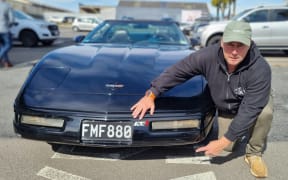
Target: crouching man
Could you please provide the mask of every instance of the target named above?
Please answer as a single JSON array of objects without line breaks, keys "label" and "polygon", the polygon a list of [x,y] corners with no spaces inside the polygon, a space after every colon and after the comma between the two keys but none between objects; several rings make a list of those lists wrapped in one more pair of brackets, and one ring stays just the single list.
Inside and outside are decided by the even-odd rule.
[{"label": "crouching man", "polygon": [[196,152],[204,152],[209,156],[216,156],[224,150],[232,150],[235,141],[248,132],[250,133],[249,139],[246,148],[246,154],[244,158],[250,167],[251,173],[256,177],[268,177],[268,172],[267,167],[262,159],[262,155],[273,117],[273,111],[272,100],[270,96],[271,84],[271,69],[269,65],[261,55],[256,45],[251,39],[251,28],[248,23],[240,21],[231,21],[225,28],[222,40],[217,44],[196,51],[166,70],[151,83],[151,87],[146,93],[135,105],[131,107],[132,117],[142,119],[148,110],[152,116],[155,109],[154,99],[165,91],[197,75],[202,75],[206,78],[210,90],[211,96],[218,110],[219,139],[209,142],[206,146],[196,149]]}]

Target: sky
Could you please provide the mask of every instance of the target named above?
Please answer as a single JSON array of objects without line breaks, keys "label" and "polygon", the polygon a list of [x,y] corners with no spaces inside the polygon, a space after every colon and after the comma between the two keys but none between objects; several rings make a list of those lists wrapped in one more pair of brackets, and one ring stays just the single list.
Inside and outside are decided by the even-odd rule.
[{"label": "sky", "polygon": [[[76,12],[78,12],[78,4],[80,3],[84,5],[116,5],[118,1],[119,0],[48,0],[50,1],[44,0],[31,0],[42,4],[69,10]],[[255,7],[261,5],[283,5],[288,2],[288,0],[252,0],[247,2],[247,0],[236,0],[236,13],[248,8]],[[215,16],[216,12],[216,8],[211,6],[211,0],[158,0],[156,1],[160,1],[185,2],[202,2],[207,3],[209,9],[211,14]]]}]

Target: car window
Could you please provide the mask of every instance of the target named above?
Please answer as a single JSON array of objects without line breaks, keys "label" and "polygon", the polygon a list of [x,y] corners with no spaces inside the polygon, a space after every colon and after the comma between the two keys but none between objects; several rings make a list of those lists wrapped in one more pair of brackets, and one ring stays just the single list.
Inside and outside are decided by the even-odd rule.
[{"label": "car window", "polygon": [[245,10],[235,15],[231,20],[237,20],[245,14],[250,11],[252,10],[250,9],[246,9],[248,10]]},{"label": "car window", "polygon": [[33,20],[34,18],[23,12],[17,11],[13,11],[14,16],[18,19],[25,20],[23,19],[28,19]]},{"label": "car window", "polygon": [[259,10],[257,11],[256,11],[250,14],[244,18],[245,21],[250,22],[267,22],[268,20],[268,10]]},{"label": "car window", "polygon": [[272,10],[271,13],[271,21],[287,21],[288,19],[288,9],[274,9],[276,10]]}]

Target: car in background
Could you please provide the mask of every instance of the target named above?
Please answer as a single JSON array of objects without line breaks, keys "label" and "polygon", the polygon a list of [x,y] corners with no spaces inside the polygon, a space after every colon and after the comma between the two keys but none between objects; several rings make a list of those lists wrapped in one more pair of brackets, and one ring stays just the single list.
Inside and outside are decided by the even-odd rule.
[{"label": "car in background", "polygon": [[212,127],[215,110],[208,91],[206,82],[203,76],[197,76],[159,96],[156,100],[156,109],[153,116],[148,114],[141,120],[132,118],[130,109],[145,93],[150,86],[150,82],[167,68],[192,53],[191,46],[188,40],[178,27],[177,23],[169,21],[131,20],[105,20],[85,37],[75,38],[82,41],[78,44],[54,50],[46,55],[34,66],[18,94],[14,104],[15,118],[13,122],[15,131],[24,138],[46,141],[52,144],[65,144],[87,146],[118,147],[147,146],[165,146],[191,144],[201,142],[206,138]]},{"label": "car in background", "polygon": [[196,18],[194,22],[193,23],[189,23],[189,25],[185,26],[182,30],[185,35],[186,33],[186,35],[191,37],[195,36],[196,31],[197,33],[198,28],[209,24],[209,22],[213,20],[214,19],[210,16],[202,16],[197,18]]},{"label": "car in background", "polygon": [[76,17],[73,22],[72,25],[72,30],[77,32],[80,31],[90,31],[92,30],[99,25],[100,22],[101,24],[101,20],[95,17]]},{"label": "car in background", "polygon": [[190,34],[190,29],[192,25],[193,27],[193,23],[180,22],[179,25],[180,29],[185,35],[189,36]]},{"label": "car in background", "polygon": [[[257,45],[259,49],[264,50],[283,50],[288,54],[288,30],[287,32],[288,24],[288,6],[261,6],[254,8],[245,10],[232,18],[232,20],[243,21],[249,22],[251,26],[252,30],[252,39]],[[200,39],[201,46],[205,47],[219,42],[221,40],[226,24],[230,21],[223,21],[219,22],[211,23],[203,28],[201,32]]]},{"label": "car in background", "polygon": [[48,22],[59,23],[63,23],[64,17],[63,16],[51,15],[53,16],[49,16],[47,19]]},{"label": "car in background", "polygon": [[29,15],[23,12],[18,10],[13,10],[15,19],[14,25],[11,27],[10,31],[12,35],[13,40],[15,41],[19,41],[26,47],[31,47],[36,46],[40,41],[44,46],[52,45],[54,41],[58,38],[60,34],[58,26],[54,23],[49,22],[42,20],[36,19]]}]

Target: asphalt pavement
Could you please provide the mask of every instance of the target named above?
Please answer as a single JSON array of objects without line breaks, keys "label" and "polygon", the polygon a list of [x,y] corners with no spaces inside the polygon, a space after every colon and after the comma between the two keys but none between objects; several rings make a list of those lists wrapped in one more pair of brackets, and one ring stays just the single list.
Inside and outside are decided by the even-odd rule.
[{"label": "asphalt pavement", "polygon": [[[195,147],[158,148],[154,149],[149,148],[130,150],[126,152],[120,150],[106,151],[108,150],[93,149],[93,153],[88,149],[74,148],[70,149],[65,146],[54,152],[47,143],[28,140],[23,139],[15,135],[12,125],[13,115],[13,102],[19,90],[27,77],[30,70],[37,59],[30,56],[25,57],[25,52],[36,51],[40,54],[42,48],[16,48],[12,57],[16,59],[14,68],[8,69],[4,69],[0,67],[0,163],[0,180],[21,180],[25,179],[34,180],[54,179],[59,180],[89,179],[146,180],[200,180],[204,179],[211,180],[251,180],[256,179],[249,172],[248,168],[243,159],[244,142],[240,144],[236,153],[228,154],[215,158],[211,159],[201,156],[198,157],[193,154]],[[288,82],[288,57],[282,53],[272,53],[264,54],[272,68],[272,83],[274,102],[274,117],[271,130],[269,134],[267,146],[266,150],[264,154],[264,158],[269,168],[269,176],[266,180],[287,180],[287,175],[288,159],[286,154],[288,147],[288,122],[285,117],[288,117]]]}]

